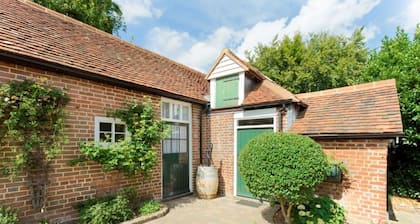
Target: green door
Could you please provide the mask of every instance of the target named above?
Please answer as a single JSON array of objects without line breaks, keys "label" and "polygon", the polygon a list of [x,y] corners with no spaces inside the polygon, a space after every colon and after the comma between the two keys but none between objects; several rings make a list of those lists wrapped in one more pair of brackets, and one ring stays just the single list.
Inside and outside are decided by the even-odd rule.
[{"label": "green door", "polygon": [[189,145],[188,147],[189,141],[188,126],[189,125],[185,124],[174,123],[170,125],[171,129],[171,133],[168,138],[164,139],[162,144],[163,164],[163,198],[167,198],[176,196],[185,193],[189,192],[189,152],[188,154]]},{"label": "green door", "polygon": [[[251,129],[238,129],[237,132],[237,158],[239,158],[239,155],[244,146],[248,143],[249,140],[256,136],[266,132],[271,132],[274,130],[271,128],[255,128]],[[238,165],[236,165],[237,167],[237,192],[236,192],[238,196],[250,197],[254,196],[248,191],[247,187],[240,174]]]}]

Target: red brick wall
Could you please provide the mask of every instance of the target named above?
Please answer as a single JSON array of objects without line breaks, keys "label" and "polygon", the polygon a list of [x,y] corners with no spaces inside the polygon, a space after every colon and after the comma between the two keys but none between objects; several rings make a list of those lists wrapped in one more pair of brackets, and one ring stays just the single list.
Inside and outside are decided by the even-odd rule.
[{"label": "red brick wall", "polygon": [[388,140],[384,139],[337,139],[335,140],[317,140],[322,146],[326,153],[332,156],[337,160],[343,161],[349,171],[341,184],[326,182],[319,186],[318,193],[329,195],[345,207],[348,220],[351,223],[376,223],[387,219],[387,154]]},{"label": "red brick wall", "polygon": [[[64,145],[63,153],[52,162],[50,176],[50,185],[48,189],[48,201],[45,214],[32,209],[29,192],[24,175],[19,176],[14,182],[10,182],[6,177],[0,176],[0,204],[11,206],[19,209],[19,216],[29,223],[42,218],[46,218],[56,222],[77,218],[78,214],[73,206],[77,203],[96,195],[102,195],[115,192],[129,186],[134,186],[141,195],[161,199],[162,195],[161,188],[161,150],[159,145],[157,149],[159,157],[158,165],[154,169],[151,179],[147,180],[139,177],[133,179],[127,178],[115,171],[103,173],[99,164],[92,162],[76,166],[67,165],[68,160],[78,157],[78,146],[80,142],[94,140],[94,116],[105,116],[105,109],[119,108],[124,101],[134,99],[141,103],[147,95],[152,101],[157,116],[160,117],[160,96],[152,95],[142,92],[122,88],[83,79],[63,74],[46,71],[27,66],[23,66],[0,60],[0,84],[13,80],[21,80],[28,79],[37,80],[41,77],[48,78],[48,84],[60,88],[65,88],[71,100],[66,108],[68,115],[65,121],[65,134],[70,141]],[[192,108],[193,126],[192,130],[193,144],[193,170],[195,174],[198,157],[199,136],[198,131],[198,116],[202,106],[193,104]],[[5,157],[7,149],[2,148],[1,157]]]},{"label": "red brick wall", "polygon": [[222,112],[218,113],[216,112],[210,114],[210,123],[209,125],[210,141],[213,145],[212,158],[212,164],[216,166],[219,170],[219,195],[233,195],[234,157],[233,153],[234,141],[234,121],[232,112]]}]

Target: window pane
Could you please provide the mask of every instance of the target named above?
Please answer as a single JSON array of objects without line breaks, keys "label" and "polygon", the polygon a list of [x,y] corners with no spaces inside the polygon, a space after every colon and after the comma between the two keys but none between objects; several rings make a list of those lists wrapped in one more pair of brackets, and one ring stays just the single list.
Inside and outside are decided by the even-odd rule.
[{"label": "window pane", "polygon": [[165,102],[163,102],[162,105],[161,114],[162,118],[170,118],[170,104]]},{"label": "window pane", "polygon": [[179,139],[180,137],[180,126],[176,125],[173,125],[172,128],[172,133],[171,138],[174,139]]},{"label": "window pane", "polygon": [[272,125],[273,123],[273,118],[264,118],[262,119],[258,119],[246,120],[242,120],[238,121],[238,125],[240,126],[255,125]]},{"label": "window pane", "polygon": [[185,126],[181,126],[179,127],[180,129],[180,138],[182,139],[186,139],[187,137],[187,127]]},{"label": "window pane", "polygon": [[100,141],[103,142],[110,142],[112,141],[111,137],[111,133],[109,132],[110,133],[104,132],[106,133],[102,132],[101,132],[99,136]]},{"label": "window pane", "polygon": [[173,104],[173,110],[172,117],[173,115],[172,119],[174,119],[179,120],[180,118],[180,111],[181,109],[179,104]]},{"label": "window pane", "polygon": [[183,106],[182,109],[182,120],[187,121],[189,120],[189,107],[187,106]]},{"label": "window pane", "polygon": [[103,131],[111,132],[111,129],[112,123],[110,123],[100,122],[100,129],[101,133]]},{"label": "window pane", "polygon": [[123,124],[115,124],[115,132],[120,132],[124,133],[125,131],[125,125]]},{"label": "window pane", "polygon": [[187,140],[180,140],[180,152],[182,153],[186,153],[187,151]]},{"label": "window pane", "polygon": [[163,152],[164,154],[168,154],[171,153],[171,140],[164,140],[163,143]]},{"label": "window pane", "polygon": [[172,139],[172,145],[171,152],[174,153],[179,153],[180,149],[180,144],[179,140],[176,140]]},{"label": "window pane", "polygon": [[115,139],[114,137],[115,141],[116,142],[121,141],[125,139],[125,134],[115,134]]}]

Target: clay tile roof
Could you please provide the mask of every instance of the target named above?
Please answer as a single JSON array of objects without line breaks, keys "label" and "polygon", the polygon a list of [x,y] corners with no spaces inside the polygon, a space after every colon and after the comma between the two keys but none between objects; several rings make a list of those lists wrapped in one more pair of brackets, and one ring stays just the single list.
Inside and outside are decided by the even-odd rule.
[{"label": "clay tile roof", "polygon": [[297,94],[298,97],[308,104],[308,108],[293,124],[290,131],[293,132],[315,136],[319,136],[333,134],[392,134],[401,135],[403,131],[395,79],[387,80],[346,87],[333,89],[311,93]]},{"label": "clay tile roof", "polygon": [[17,55],[70,68],[79,70],[137,85],[159,90],[201,102],[206,102],[204,95],[208,94],[208,84],[204,74],[159,55],[124,41],[116,37],[51,10],[45,8],[27,0],[0,0],[0,53]]},{"label": "clay tile roof", "polygon": [[265,79],[257,84],[257,86],[251,91],[247,95],[244,100],[244,105],[259,104],[280,101],[286,101],[290,100],[292,102],[301,102],[297,97],[287,90],[271,81],[272,80]]}]

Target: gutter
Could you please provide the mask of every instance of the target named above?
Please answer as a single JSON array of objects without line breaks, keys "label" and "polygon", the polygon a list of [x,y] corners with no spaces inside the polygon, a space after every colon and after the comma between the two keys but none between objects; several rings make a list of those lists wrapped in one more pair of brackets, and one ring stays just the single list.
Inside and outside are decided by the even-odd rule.
[{"label": "gutter", "polygon": [[333,139],[342,138],[346,139],[353,138],[383,138],[381,139],[390,138],[402,137],[405,135],[402,133],[340,133],[332,134],[334,133],[326,134],[303,134],[305,133],[301,134],[304,135],[308,136],[312,138],[321,139]]},{"label": "gutter", "polygon": [[293,102],[291,99],[286,99],[288,100],[279,100],[275,101],[267,102],[252,104],[243,105],[242,108],[245,109],[252,109],[261,108],[272,107],[280,105],[284,105],[284,106],[289,104]]},{"label": "gutter", "polygon": [[90,80],[122,87],[135,90],[149,93],[166,97],[170,98],[203,105],[207,104],[207,101],[195,99],[166,91],[157,88],[149,87],[131,82],[124,81],[119,79],[105,76],[95,73],[86,71],[57,63],[50,62],[45,60],[17,54],[9,53],[0,50],[0,59],[4,59],[11,60],[20,64],[34,66],[56,72],[63,72],[68,75],[76,77]]}]

